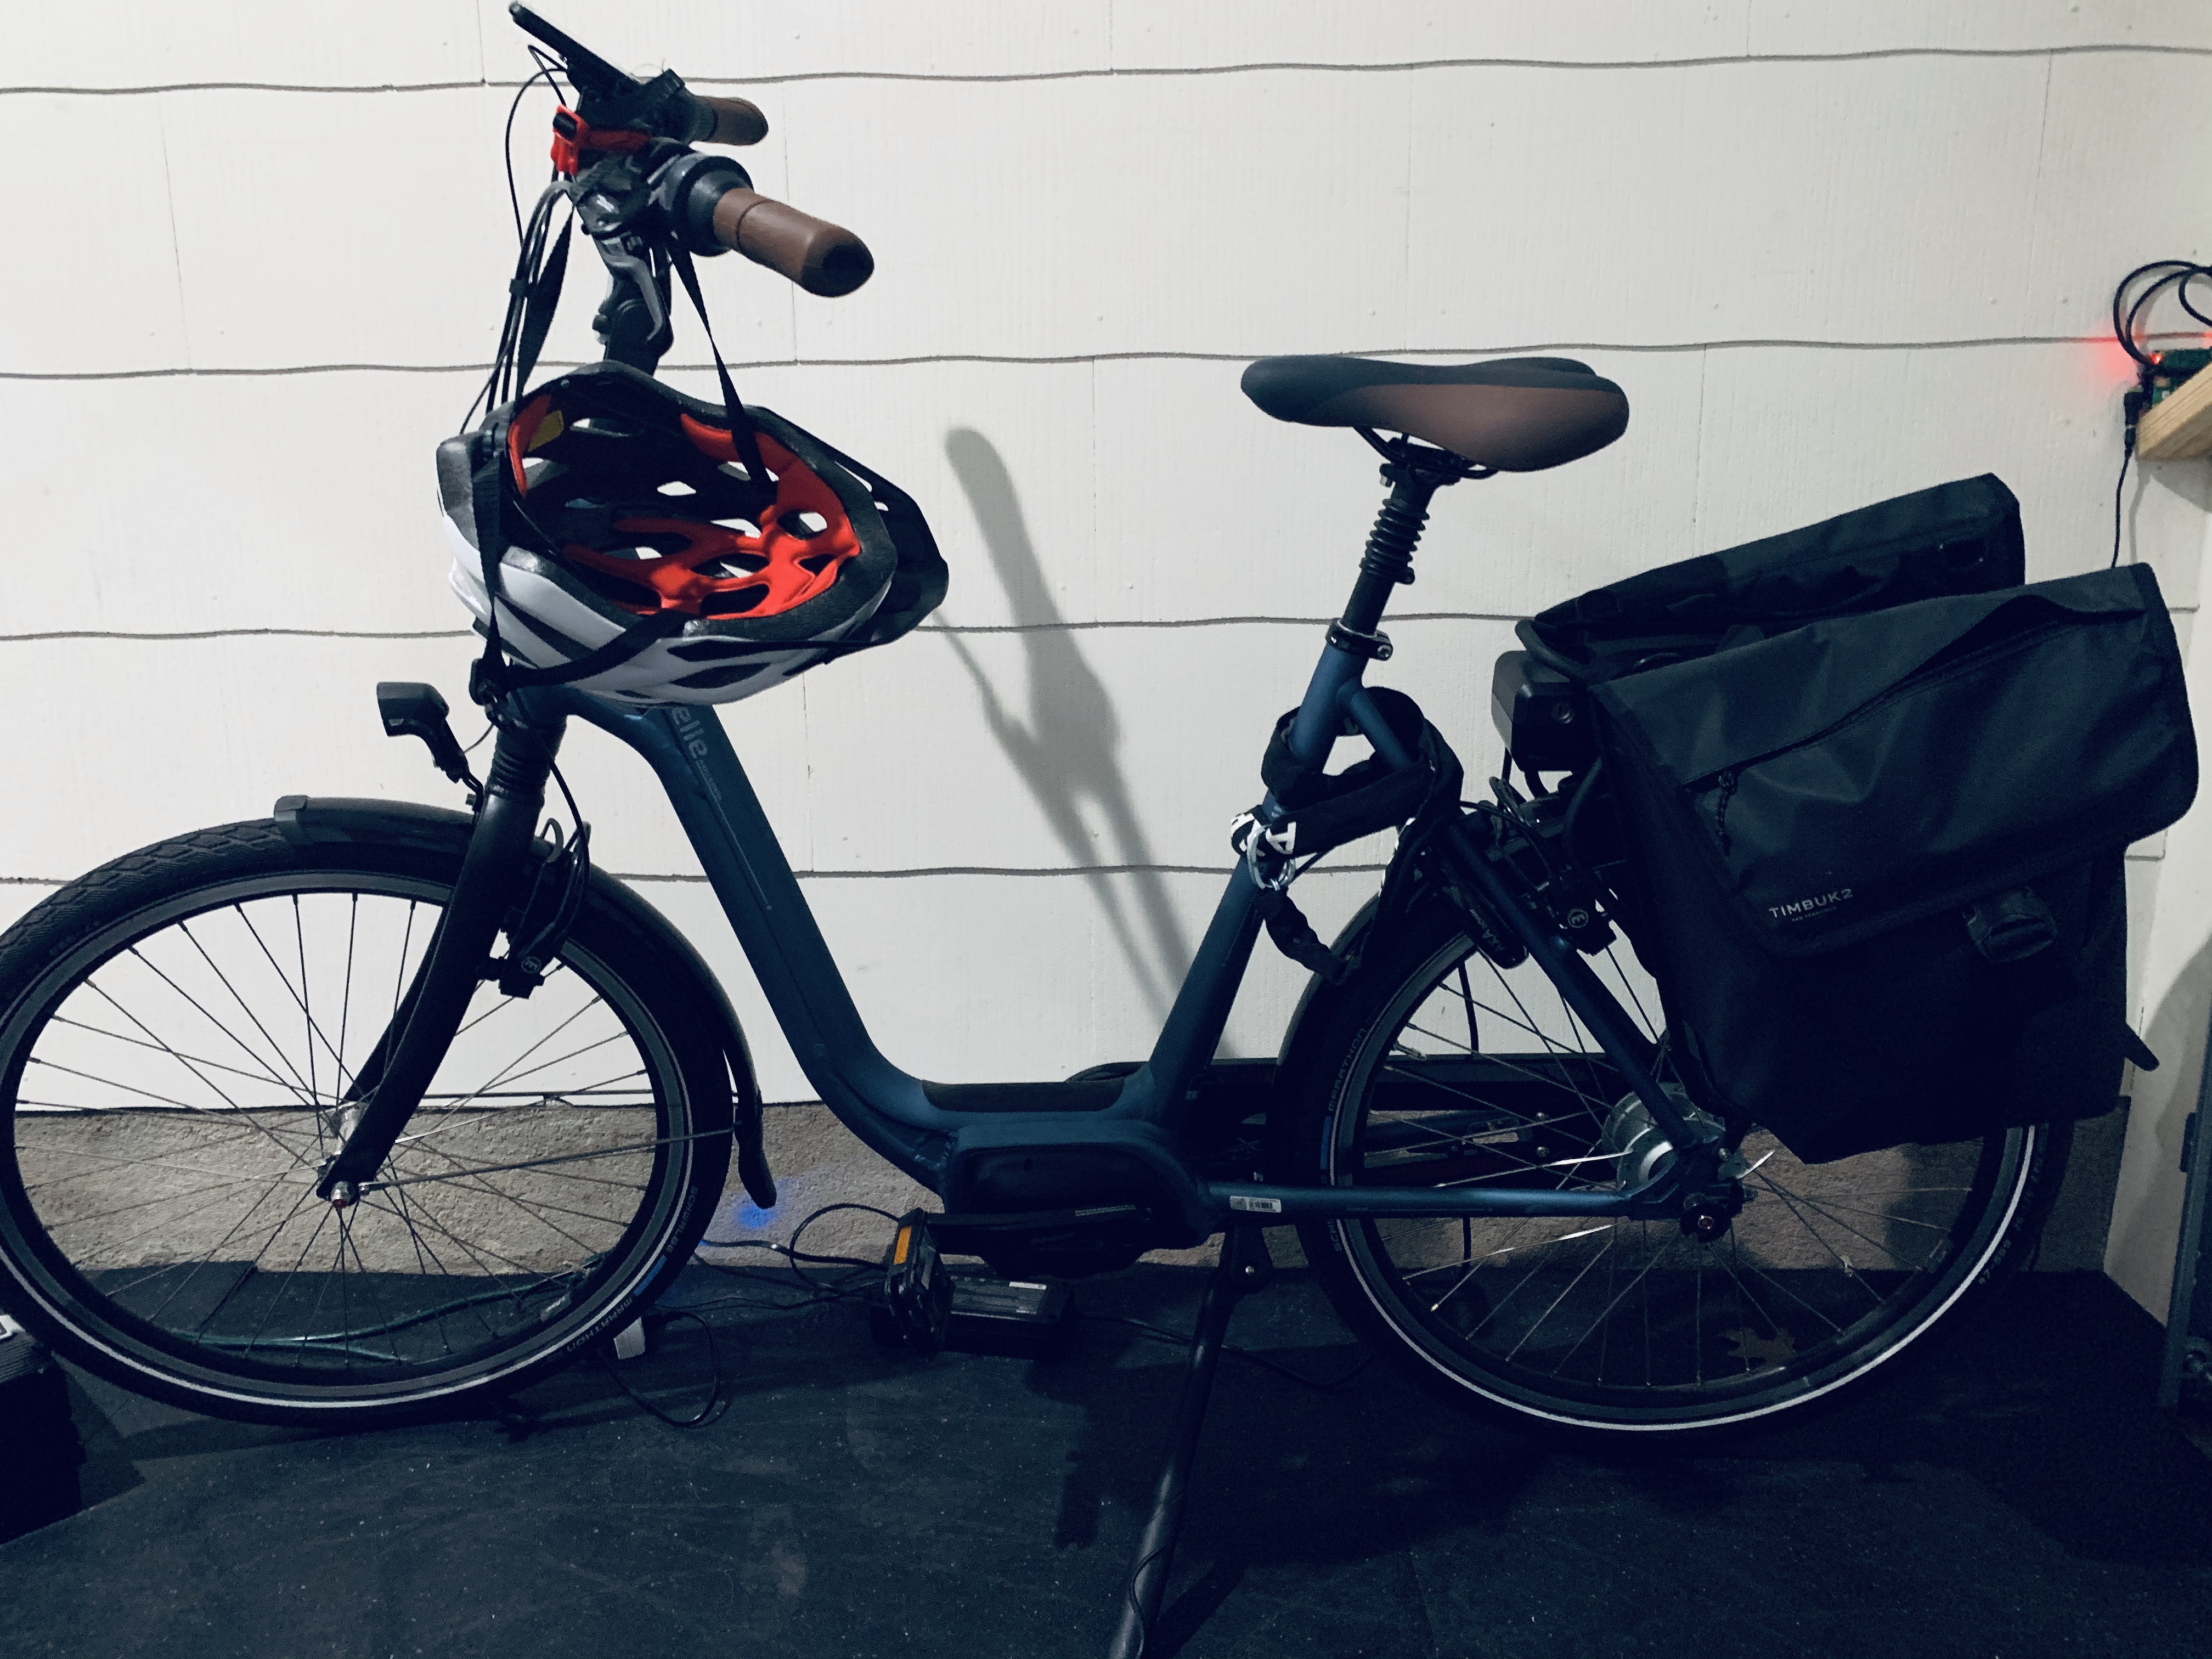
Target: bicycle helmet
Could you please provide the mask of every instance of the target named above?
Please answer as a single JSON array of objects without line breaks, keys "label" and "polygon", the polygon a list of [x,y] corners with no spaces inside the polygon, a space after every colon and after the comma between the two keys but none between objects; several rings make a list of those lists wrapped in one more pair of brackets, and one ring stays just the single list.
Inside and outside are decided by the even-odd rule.
[{"label": "bicycle helmet", "polygon": [[[627,366],[604,362],[567,373],[500,410],[475,434],[447,441],[438,450],[441,501],[455,556],[450,582],[485,631],[495,621],[487,580],[497,588],[497,641],[529,670],[628,703],[714,703],[740,700],[843,653],[900,636],[938,604],[945,591],[945,568],[918,508],[888,482],[766,409],[747,406],[764,478],[754,477],[725,407],[688,397]],[[495,514],[488,560],[481,520]]]}]

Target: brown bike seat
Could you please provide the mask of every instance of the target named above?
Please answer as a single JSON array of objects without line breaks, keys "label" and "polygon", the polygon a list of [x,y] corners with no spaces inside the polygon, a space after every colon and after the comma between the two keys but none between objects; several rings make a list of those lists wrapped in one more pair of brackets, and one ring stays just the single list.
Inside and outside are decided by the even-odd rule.
[{"label": "brown bike seat", "polygon": [[1261,410],[1279,419],[1311,425],[1376,428],[1407,434],[1489,469],[1526,472],[1552,467],[1595,452],[1620,436],[1628,422],[1628,403],[1620,388],[1574,360],[1547,357],[1513,358],[1456,366],[1430,366],[1337,356],[1302,356],[1265,358],[1251,362],[1242,378],[1242,389]]}]

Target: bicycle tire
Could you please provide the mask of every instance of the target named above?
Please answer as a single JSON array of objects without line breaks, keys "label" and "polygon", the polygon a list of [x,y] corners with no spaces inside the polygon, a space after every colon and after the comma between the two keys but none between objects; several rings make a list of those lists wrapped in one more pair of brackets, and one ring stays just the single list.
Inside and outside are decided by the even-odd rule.
[{"label": "bicycle tire", "polygon": [[[2006,1129],[1948,1147],[1907,1146],[1808,1168],[1757,1128],[1743,1139],[1749,1203],[1721,1241],[1700,1244],[1677,1224],[1595,1218],[1308,1223],[1298,1229],[1304,1254],[1347,1325],[1439,1396],[1480,1418],[1586,1444],[1683,1444],[1720,1438],[1845,1399],[1884,1376],[1938,1325],[1954,1326],[2030,1255],[2063,1175],[2070,1125]],[[1533,963],[1503,973],[1474,946],[1455,909],[1432,896],[1388,939],[1373,941],[1351,981],[1311,997],[1288,1042],[1270,1146],[1276,1179],[1301,1184],[1611,1185],[1623,1162],[1604,1132],[1630,1104],[1625,1085]],[[1632,1011],[1659,1006],[1623,945],[1607,955]]]},{"label": "bicycle tire", "polygon": [[186,834],[123,857],[58,890],[0,939],[0,1297],[63,1356],[137,1391],[205,1413],[268,1422],[353,1425],[442,1412],[522,1386],[642,1310],[688,1259],[720,1197],[730,1149],[731,1072],[709,988],[651,907],[597,873],[568,942],[531,995],[510,998],[487,980],[404,1135],[356,1205],[341,1209],[313,1195],[319,1164],[338,1144],[343,1088],[396,1012],[461,864],[467,821],[440,815],[383,830],[353,821],[343,840],[296,845],[270,820]]}]

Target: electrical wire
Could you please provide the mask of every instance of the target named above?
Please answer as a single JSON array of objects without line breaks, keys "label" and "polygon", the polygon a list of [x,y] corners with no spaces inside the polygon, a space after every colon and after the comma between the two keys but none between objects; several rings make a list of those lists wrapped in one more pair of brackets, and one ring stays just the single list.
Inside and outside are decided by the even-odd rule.
[{"label": "electrical wire", "polygon": [[[665,1411],[635,1390],[617,1369],[611,1345],[600,1348],[599,1357],[611,1376],[632,1402],[672,1428],[684,1430],[707,1426],[721,1416],[728,1402],[712,1324],[702,1315],[718,1307],[740,1307],[766,1312],[789,1312],[863,1295],[853,1282],[864,1273],[872,1274],[880,1263],[850,1257],[806,1253],[795,1248],[806,1229],[824,1216],[842,1210],[860,1211],[896,1223],[897,1218],[873,1206],[842,1202],[821,1207],[805,1218],[787,1243],[755,1240],[717,1241],[702,1237],[692,1258],[702,1266],[739,1276],[749,1276],[747,1269],[706,1261],[696,1254],[698,1249],[757,1249],[783,1256],[809,1292],[801,1301],[764,1304],[741,1298],[719,1298],[691,1304],[659,1316],[663,1323],[688,1319],[701,1328],[708,1346],[709,1394],[706,1403],[690,1416],[679,1417]],[[802,1263],[845,1266],[854,1270],[835,1283],[825,1285],[807,1277]]]},{"label": "electrical wire", "polygon": [[502,149],[508,195],[519,245],[525,240],[513,161],[513,133],[514,119],[524,96],[538,81],[543,78],[557,100],[563,98],[555,72],[566,70],[564,65],[534,44],[527,49],[539,67],[518,89],[506,118]]},{"label": "electrical wire", "polygon": [[[690,1416],[678,1419],[638,1393],[616,1370],[610,1349],[602,1349],[599,1358],[631,1401],[671,1427],[686,1429],[708,1425],[720,1415],[727,1403],[712,1327],[702,1315],[726,1307],[769,1314],[790,1313],[866,1297],[868,1289],[860,1282],[880,1271],[880,1261],[836,1255],[806,1252],[797,1248],[806,1230],[824,1217],[844,1210],[870,1214],[896,1224],[900,1218],[875,1206],[842,1201],[820,1207],[802,1219],[788,1241],[702,1238],[695,1249],[693,1262],[721,1274],[769,1288],[785,1282],[781,1277],[737,1264],[707,1260],[699,1251],[750,1249],[780,1257],[806,1293],[794,1300],[767,1301],[739,1297],[713,1297],[668,1311],[665,1320],[689,1319],[699,1325],[708,1341],[710,1391],[708,1403]],[[1224,1342],[1223,1351],[1299,1386],[1319,1392],[1333,1392],[1345,1388],[1370,1368],[1376,1356],[1370,1351],[1335,1377],[1313,1377],[1266,1354]],[[1077,1312],[1074,1316],[1092,1323],[1123,1325],[1146,1338],[1188,1351],[1195,1343],[1195,1336],[1129,1316]],[[849,1271],[828,1282],[807,1274],[808,1265],[844,1267]]]},{"label": "electrical wire", "polygon": [[609,1375],[631,1401],[667,1425],[682,1431],[708,1425],[721,1415],[729,1401],[723,1392],[724,1381],[711,1324],[692,1310],[672,1310],[661,1317],[664,1324],[687,1318],[697,1325],[707,1340],[711,1387],[706,1404],[690,1416],[680,1418],[665,1411],[635,1390],[618,1371],[610,1348],[602,1348],[599,1357]]},{"label": "electrical wire", "polygon": [[[2212,330],[2212,316],[2199,308],[2191,297],[2191,284],[2200,280],[2212,283],[2212,266],[2185,259],[2169,258],[2149,262],[2133,270],[2117,284],[2112,301],[2112,324],[2115,339],[2136,365],[2137,382],[2124,399],[2123,458],[2115,486],[2113,549],[2107,568],[2117,568],[2123,546],[2124,489],[2136,447],[2137,422],[2150,403],[2151,383],[2159,368],[2160,354],[2147,351],[2136,338],[2147,312],[2159,296],[2168,292],[2187,315]],[[2130,292],[2139,283],[2144,285],[2130,299]]]},{"label": "electrical wire", "polygon": [[2126,422],[2123,442],[2123,459],[2115,487],[2113,512],[2114,527],[2113,546],[2108,568],[2117,568],[2122,547],[2122,520],[2124,484],[2136,447],[2137,425],[2131,416]]},{"label": "electrical wire", "polygon": [[[2212,317],[2197,308],[2189,295],[2189,283],[2198,279],[2212,281],[2212,266],[2182,259],[2162,259],[2141,265],[2124,277],[2114,291],[2111,317],[2116,338],[2146,377],[2155,367],[2155,360],[2137,343],[2136,337],[2142,316],[2160,294],[2172,288],[2179,305],[2193,319],[2212,329]],[[2127,298],[2130,288],[2153,272],[2160,273],[2130,303]]]}]

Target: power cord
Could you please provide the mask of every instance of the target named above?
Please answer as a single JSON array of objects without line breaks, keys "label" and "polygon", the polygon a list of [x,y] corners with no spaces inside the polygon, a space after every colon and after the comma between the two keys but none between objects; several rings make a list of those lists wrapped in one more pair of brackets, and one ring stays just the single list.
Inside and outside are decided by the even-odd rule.
[{"label": "power cord", "polygon": [[[771,1314],[790,1313],[866,1297],[866,1285],[880,1269],[880,1261],[843,1255],[806,1252],[798,1248],[807,1229],[828,1215],[845,1210],[873,1215],[896,1225],[899,1218],[877,1206],[842,1201],[820,1207],[802,1219],[788,1241],[701,1239],[692,1261],[718,1273],[769,1288],[785,1284],[784,1277],[734,1263],[709,1261],[696,1251],[746,1249],[778,1256],[805,1292],[796,1299],[777,1301],[733,1296],[693,1303],[665,1316],[666,1322],[689,1318],[699,1326],[707,1340],[711,1384],[708,1403],[689,1417],[677,1418],[640,1395],[616,1370],[610,1349],[599,1354],[610,1374],[634,1403],[671,1427],[684,1429],[705,1426],[719,1418],[727,1403],[712,1328],[702,1314],[727,1307]],[[1223,1351],[1305,1388],[1323,1393],[1342,1389],[1370,1367],[1376,1356],[1370,1352],[1335,1377],[1320,1378],[1309,1376],[1265,1354],[1233,1344],[1224,1344]],[[1094,1323],[1122,1325],[1149,1339],[1188,1351],[1195,1336],[1127,1316],[1079,1313],[1076,1316]],[[835,1279],[826,1281],[807,1273],[807,1266],[847,1268]]]},{"label": "power cord", "polygon": [[686,1318],[698,1325],[707,1342],[711,1386],[707,1403],[693,1415],[679,1418],[664,1410],[635,1389],[617,1370],[610,1347],[603,1347],[599,1355],[609,1375],[632,1402],[669,1426],[680,1430],[705,1426],[720,1417],[728,1402],[723,1393],[724,1380],[711,1325],[693,1310],[684,1309],[662,1316],[663,1324]]},{"label": "power cord", "polygon": [[2152,402],[2153,382],[2159,374],[2162,354],[2147,349],[2138,340],[2138,331],[2148,308],[2160,295],[2168,293],[2188,315],[2212,330],[2212,318],[2191,301],[2189,285],[2198,280],[2212,281],[2212,266],[2182,259],[2162,259],[2141,265],[2124,277],[2114,291],[2111,319],[2115,338],[2136,365],[2137,384],[2124,398],[2123,460],[2115,488],[2113,550],[2108,568],[2117,568],[2122,549],[2124,487],[2135,451],[2138,422]]}]

